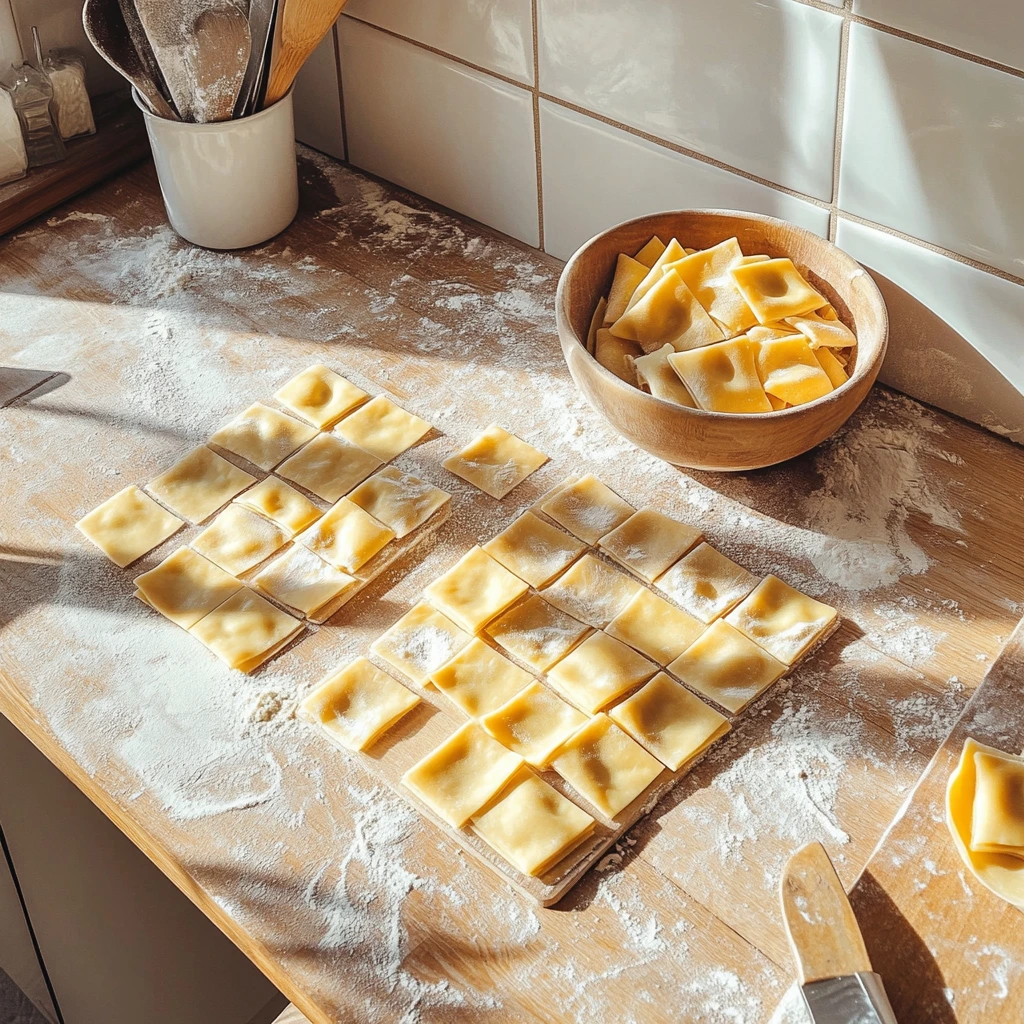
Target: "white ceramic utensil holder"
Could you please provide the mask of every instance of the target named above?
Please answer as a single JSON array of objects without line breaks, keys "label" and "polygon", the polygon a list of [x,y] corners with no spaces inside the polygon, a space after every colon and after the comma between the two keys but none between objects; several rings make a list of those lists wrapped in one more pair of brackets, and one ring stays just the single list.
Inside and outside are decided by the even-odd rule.
[{"label": "white ceramic utensil holder", "polygon": [[134,100],[144,115],[160,187],[171,226],[183,238],[202,247],[221,250],[259,245],[284,230],[294,218],[299,204],[292,96],[290,92],[273,105],[251,116],[217,123],[195,124],[173,121],[152,115],[133,89]]}]

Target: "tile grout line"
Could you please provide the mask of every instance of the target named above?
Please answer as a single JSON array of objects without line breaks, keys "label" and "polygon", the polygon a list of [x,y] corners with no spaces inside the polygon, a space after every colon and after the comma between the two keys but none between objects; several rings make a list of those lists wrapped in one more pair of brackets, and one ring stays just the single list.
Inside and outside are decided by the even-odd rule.
[{"label": "tile grout line", "polygon": [[545,253],[545,230],[540,117],[539,52],[539,25],[538,0],[531,0],[532,39],[533,53],[533,77],[532,100],[537,188],[538,228],[538,248]]},{"label": "tile grout line", "polygon": [[838,226],[838,210],[843,130],[846,103],[847,69],[850,31],[849,22],[844,20],[841,31],[837,90],[836,113],[834,123],[833,169],[831,207],[829,221],[829,241],[834,242]]},{"label": "tile grout line", "polygon": [[350,163],[348,141],[342,70],[340,40],[337,20],[332,28],[334,45],[335,61],[341,117],[341,135],[345,163]]},{"label": "tile grout line", "polygon": [[[707,155],[687,148],[550,94],[450,53],[343,12],[342,16],[370,28],[534,95],[535,103],[541,99],[605,124],[664,149],[709,165],[805,202],[829,213],[830,221],[843,218],[927,249],[954,261],[1024,287],[1024,278],[1015,275],[902,231],[839,208],[834,193],[832,202],[825,201],[751,173]],[[848,19],[852,23],[875,25],[842,9],[810,0],[792,0],[792,2],[823,10]],[[1024,71],[1018,75],[1024,79]]]},{"label": "tile grout line", "polygon": [[844,5],[839,7],[829,3],[825,0],[792,0],[792,2],[841,17],[849,24],[858,24],[886,34],[958,57],[969,62],[979,64],[1018,78],[1024,78],[1024,70],[941,42],[855,13],[853,9],[853,0],[844,0]]}]

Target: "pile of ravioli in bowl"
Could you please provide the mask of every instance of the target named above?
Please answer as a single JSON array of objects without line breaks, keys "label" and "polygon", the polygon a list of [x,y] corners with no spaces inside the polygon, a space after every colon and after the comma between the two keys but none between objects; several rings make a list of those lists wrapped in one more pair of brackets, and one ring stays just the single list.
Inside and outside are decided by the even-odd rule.
[{"label": "pile of ravioli in bowl", "polygon": [[686,407],[714,412],[748,414],[769,413],[818,400],[847,382],[856,354],[857,338],[831,305],[808,281],[791,259],[743,253],[735,236],[703,250],[686,248],[674,237],[667,243],[654,236],[636,254],[619,253],[609,294],[598,301],[588,332],[587,349],[601,365],[626,382],[660,399]]}]

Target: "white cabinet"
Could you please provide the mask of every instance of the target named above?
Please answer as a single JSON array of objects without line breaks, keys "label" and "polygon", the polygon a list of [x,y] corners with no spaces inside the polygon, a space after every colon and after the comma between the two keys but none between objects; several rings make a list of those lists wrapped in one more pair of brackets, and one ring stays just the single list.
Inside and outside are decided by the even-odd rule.
[{"label": "white cabinet", "polygon": [[[163,876],[161,872],[2,716],[0,716],[0,821],[35,936],[64,1024],[262,1024],[273,1019],[287,1003],[254,966]],[[24,941],[16,945],[0,930],[0,959],[16,948],[25,956]],[[0,894],[0,919],[12,918]]]}]

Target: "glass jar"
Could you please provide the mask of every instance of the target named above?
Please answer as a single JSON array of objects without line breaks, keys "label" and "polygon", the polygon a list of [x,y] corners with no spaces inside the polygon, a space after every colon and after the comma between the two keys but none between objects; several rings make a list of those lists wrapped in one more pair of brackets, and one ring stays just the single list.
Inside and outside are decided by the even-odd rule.
[{"label": "glass jar", "polygon": [[86,84],[86,62],[82,55],[73,50],[65,49],[51,49],[41,63],[41,67],[48,77],[53,91],[52,110],[57,129],[64,140],[83,135],[95,134],[96,128]]},{"label": "glass jar", "polygon": [[15,180],[25,176],[28,168],[28,159],[21,128],[21,123],[15,110],[12,97],[4,88],[0,88],[0,184]]},{"label": "glass jar", "polygon": [[52,117],[51,106],[53,91],[49,78],[43,71],[24,61],[7,69],[0,77],[0,82],[10,95],[21,126],[30,167],[41,166],[62,160],[66,155],[65,147]]}]

